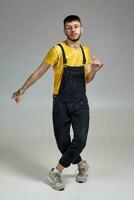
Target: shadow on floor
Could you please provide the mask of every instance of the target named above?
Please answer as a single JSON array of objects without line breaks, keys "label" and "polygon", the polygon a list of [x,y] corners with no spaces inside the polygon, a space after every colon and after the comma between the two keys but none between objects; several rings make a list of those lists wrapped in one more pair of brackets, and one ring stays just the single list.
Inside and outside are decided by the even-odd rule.
[{"label": "shadow on floor", "polygon": [[[10,170],[15,172],[15,174],[20,174],[22,175],[38,181],[41,181],[48,185],[47,174],[48,176],[48,170],[50,170],[46,168],[44,163],[40,164],[41,163],[37,161],[37,158],[34,159],[34,155],[33,155],[30,156],[25,148],[22,152],[22,149],[20,148],[15,147],[17,146],[10,145],[8,143],[8,146],[1,146],[0,151],[0,160],[1,164]],[[32,153],[34,154],[34,152]]]}]

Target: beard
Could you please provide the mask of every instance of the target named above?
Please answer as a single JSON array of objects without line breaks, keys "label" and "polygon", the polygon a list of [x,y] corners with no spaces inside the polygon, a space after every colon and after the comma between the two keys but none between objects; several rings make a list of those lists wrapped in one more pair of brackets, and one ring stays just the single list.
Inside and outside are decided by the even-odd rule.
[{"label": "beard", "polygon": [[67,35],[67,37],[70,41],[75,42],[79,41],[79,40],[81,36],[81,32],[76,39],[73,39]]}]

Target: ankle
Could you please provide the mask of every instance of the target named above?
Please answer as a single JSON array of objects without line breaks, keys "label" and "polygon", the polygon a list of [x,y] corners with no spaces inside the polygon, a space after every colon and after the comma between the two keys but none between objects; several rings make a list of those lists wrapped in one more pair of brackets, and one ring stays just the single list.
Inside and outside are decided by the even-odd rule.
[{"label": "ankle", "polygon": [[84,168],[85,166],[85,160],[81,160],[78,164],[79,169],[80,168]]},{"label": "ankle", "polygon": [[55,169],[59,172],[62,173],[62,172],[64,168],[59,162]]},{"label": "ankle", "polygon": [[54,168],[53,171],[54,172],[58,174],[59,174],[63,173],[56,168]]}]

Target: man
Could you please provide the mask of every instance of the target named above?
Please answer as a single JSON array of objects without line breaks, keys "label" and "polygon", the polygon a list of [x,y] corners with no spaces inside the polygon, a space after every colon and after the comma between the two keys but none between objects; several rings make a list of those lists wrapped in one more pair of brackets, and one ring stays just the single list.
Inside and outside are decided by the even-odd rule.
[{"label": "man", "polygon": [[[61,174],[63,169],[68,167],[72,164],[77,164],[78,168],[78,173],[76,176],[76,181],[82,183],[86,182],[88,177],[88,172],[89,166],[87,162],[81,158],[81,155],[80,155],[86,144],[89,125],[89,109],[88,100],[87,100],[85,83],[89,83],[94,77],[96,73],[103,65],[101,62],[94,57],[91,59],[89,47],[80,45],[80,39],[83,29],[81,21],[79,17],[74,15],[69,15],[64,20],[64,32],[67,38],[59,44],[52,47],[46,56],[41,64],[26,81],[24,84],[17,92],[13,93],[12,98],[18,103],[20,102],[26,90],[36,81],[44,74],[46,73],[50,66],[53,66],[54,74],[54,81],[53,104],[53,118],[54,134],[56,139],[57,145],[62,155],[56,167],[51,169],[49,173],[49,180],[53,188],[60,191],[65,188],[63,181],[62,183]],[[70,128],[71,124],[73,129],[74,135],[72,141],[70,135]]]}]

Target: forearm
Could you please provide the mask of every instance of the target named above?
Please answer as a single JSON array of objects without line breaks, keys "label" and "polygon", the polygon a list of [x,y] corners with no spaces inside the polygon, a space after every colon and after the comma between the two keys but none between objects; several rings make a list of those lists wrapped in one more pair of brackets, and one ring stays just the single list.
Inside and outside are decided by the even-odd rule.
[{"label": "forearm", "polygon": [[40,74],[36,72],[32,74],[28,77],[28,78],[20,89],[24,91],[22,92],[24,92],[32,85],[44,74]]},{"label": "forearm", "polygon": [[23,92],[23,93],[32,85],[40,78],[41,78],[44,73],[49,69],[50,65],[44,62],[42,62],[40,66],[36,69],[34,73],[30,75],[28,79],[25,81],[24,85],[20,88]]},{"label": "forearm", "polygon": [[91,64],[89,66],[89,72],[86,77],[86,83],[87,83],[91,82],[94,78],[97,71],[101,69],[103,65],[99,60],[97,60],[95,56],[93,56]]},{"label": "forearm", "polygon": [[93,80],[95,76],[96,72],[97,71],[93,70],[89,72],[86,77],[86,82],[87,84]]}]

